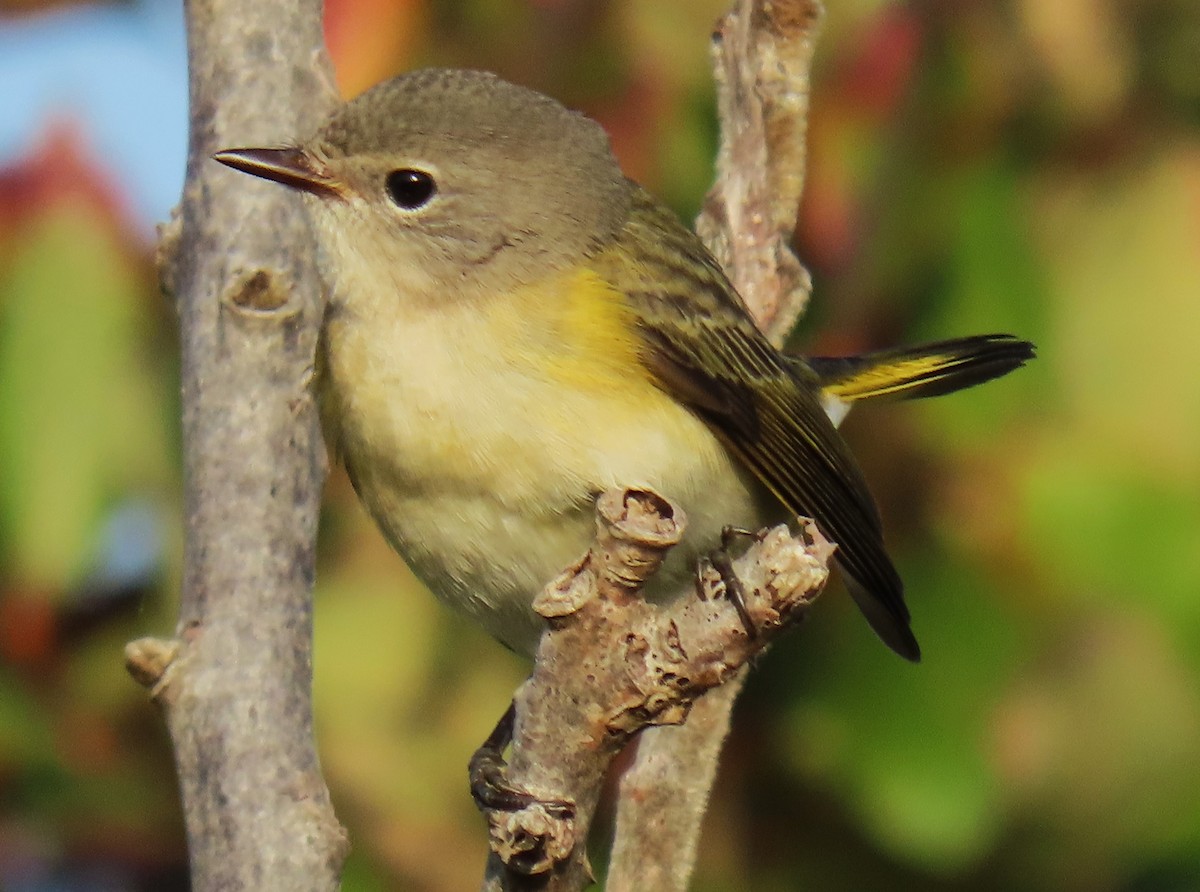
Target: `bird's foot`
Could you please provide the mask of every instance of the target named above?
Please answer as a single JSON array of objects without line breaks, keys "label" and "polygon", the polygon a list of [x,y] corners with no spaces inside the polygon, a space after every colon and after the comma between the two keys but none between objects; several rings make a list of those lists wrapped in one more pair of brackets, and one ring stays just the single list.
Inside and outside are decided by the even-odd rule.
[{"label": "bird's foot", "polygon": [[515,720],[515,704],[511,704],[489,736],[473,755],[469,763],[469,778],[472,797],[480,811],[516,812],[539,803],[552,816],[568,820],[574,817],[575,804],[565,800],[542,800],[531,793],[510,783],[507,777],[507,763],[502,754],[512,740]]}]

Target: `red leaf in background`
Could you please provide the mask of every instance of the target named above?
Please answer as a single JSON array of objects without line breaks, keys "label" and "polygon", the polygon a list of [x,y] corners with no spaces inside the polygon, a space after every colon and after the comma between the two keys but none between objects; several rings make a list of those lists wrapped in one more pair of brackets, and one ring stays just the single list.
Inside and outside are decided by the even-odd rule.
[{"label": "red leaf in background", "polygon": [[816,270],[832,274],[848,268],[854,261],[863,229],[860,175],[852,146],[876,144],[878,130],[902,103],[909,90],[920,54],[923,35],[920,20],[912,10],[892,5],[873,17],[853,42],[856,50],[836,73],[832,85],[815,93],[810,121],[809,166],[798,229],[802,237],[805,258]]},{"label": "red leaf in background", "polygon": [[56,118],[48,123],[32,151],[16,164],[0,169],[0,245],[4,244],[32,218],[60,205],[84,206],[102,219],[111,221],[113,230],[129,238],[131,250],[140,255],[145,254],[145,246],[136,240],[133,211],[103,164],[90,153],[84,136],[77,125],[68,119]]},{"label": "red leaf in background", "polygon": [[842,98],[853,106],[871,111],[881,116],[891,112],[907,92],[920,54],[922,37],[921,22],[913,11],[901,6],[889,6],[878,15],[861,37],[859,51],[849,62],[842,78]]},{"label": "red leaf in background", "polygon": [[59,652],[54,600],[47,596],[10,589],[0,597],[0,661],[28,670],[44,670],[50,662],[56,658]]},{"label": "red leaf in background", "polygon": [[609,135],[613,150],[626,174],[639,183],[649,183],[653,178],[653,170],[657,155],[655,141],[656,132],[672,101],[653,71],[639,70],[631,73],[624,91],[607,102],[590,108],[586,111],[601,124]]},{"label": "red leaf in background", "polygon": [[841,136],[852,124],[834,107],[816,97],[813,102],[813,124],[810,128],[808,155],[808,169],[798,217],[797,231],[801,245],[801,254],[812,270],[831,275],[844,269],[853,261],[858,244],[858,235],[862,224],[856,191],[841,151]]},{"label": "red leaf in background", "polygon": [[325,0],[325,39],[334,65],[338,87],[344,97],[351,97],[406,68],[415,46],[421,43],[425,32],[426,6],[425,0]]}]

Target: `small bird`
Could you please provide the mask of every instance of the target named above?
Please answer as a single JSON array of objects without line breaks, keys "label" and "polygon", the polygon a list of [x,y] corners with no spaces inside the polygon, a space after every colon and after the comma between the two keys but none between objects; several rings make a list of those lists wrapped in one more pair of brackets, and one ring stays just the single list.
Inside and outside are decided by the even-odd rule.
[{"label": "small bird", "polygon": [[1007,335],[982,336],[851,358],[801,358],[780,352],[756,328],[738,294],[694,233],[652,196],[623,175],[601,126],[546,96],[477,70],[424,69],[397,77],[344,104],[313,137],[285,147],[228,149],[213,156],[227,166],[294,188],[304,195],[331,290],[319,348],[317,385],[324,428],[363,503],[391,544],[437,597],[467,612],[506,646],[532,654],[543,625],[530,606],[541,587],[585,552],[593,536],[595,497],[619,487],[650,487],[683,507],[688,531],[646,590],[662,598],[686,586],[699,557],[716,549],[726,526],[757,529],[791,515],[808,515],[837,547],[836,558],[852,596],[881,640],[907,660],[920,658],[899,578],[884,548],[880,518],[859,468],[826,412],[872,396],[916,397],[946,393],[1006,374],[1033,356],[1032,344]]}]

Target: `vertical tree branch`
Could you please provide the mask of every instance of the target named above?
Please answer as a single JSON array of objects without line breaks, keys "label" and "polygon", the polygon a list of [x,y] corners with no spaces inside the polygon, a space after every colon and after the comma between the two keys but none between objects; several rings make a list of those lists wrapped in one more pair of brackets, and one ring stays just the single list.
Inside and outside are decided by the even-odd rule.
[{"label": "vertical tree branch", "polygon": [[779,345],[805,310],[811,287],[810,277],[792,250],[792,244],[804,182],[811,65],[824,8],[819,0],[737,0],[733,10],[721,19],[713,36],[712,52],[721,134],[716,177],[695,228],[726,272],[760,327]]},{"label": "vertical tree branch", "polygon": [[308,385],[323,304],[310,236],[296,197],[274,186],[251,181],[210,161],[211,152],[224,147],[279,143],[309,133],[333,107],[336,97],[323,47],[320,0],[190,0],[186,3],[190,84],[190,131],[187,176],[181,212],[164,230],[159,261],[165,289],[177,298],[181,324],[186,541],[181,610],[176,639],[135,641],[126,649],[129,667],[162,704],[175,748],[195,890],[336,890],[347,845],[320,772],[312,733],[311,664],[314,541],[325,458]]},{"label": "vertical tree branch", "polygon": [[[726,272],[761,327],[779,346],[804,310],[811,287],[810,279],[791,247],[803,185],[811,61],[824,9],[818,0],[737,0],[733,9],[721,19],[713,36],[713,59],[721,132],[716,179],[695,228]],[[703,696],[684,725],[648,728],[639,741],[636,760],[622,778],[608,884],[610,892],[653,888],[662,892],[684,892],[692,872],[704,815],[734,703],[745,679],[745,673]]]}]

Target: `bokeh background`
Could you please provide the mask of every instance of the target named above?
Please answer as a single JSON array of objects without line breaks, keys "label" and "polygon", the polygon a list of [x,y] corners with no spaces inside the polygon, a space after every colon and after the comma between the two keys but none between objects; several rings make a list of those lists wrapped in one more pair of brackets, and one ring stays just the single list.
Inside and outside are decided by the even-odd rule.
[{"label": "bokeh background", "polygon": [[[913,668],[881,648],[836,587],[803,626],[760,662],[739,710],[701,849],[696,890],[1200,890],[1200,43],[1200,6],[1192,0],[830,0],[814,78],[808,185],[796,242],[816,281],[815,300],[795,339],[806,350],[833,353],[985,331],[1013,331],[1038,343],[1038,362],[1007,380],[935,402],[864,408],[846,426],[881,504],[927,658]],[[185,855],[169,750],[159,717],[121,667],[125,640],[172,629],[182,547],[175,315],[156,287],[152,239],[180,191],[185,135],[185,66],[180,8],[164,0],[106,4],[0,1],[0,889],[22,892],[186,889]],[[466,792],[464,766],[524,673],[523,663],[432,602],[374,532],[340,471],[328,482],[317,591],[316,698],[323,767],[355,844],[344,887],[351,891],[472,889],[483,864],[483,828]],[[716,134],[706,41],[725,0],[328,0],[328,37],[347,96],[393,73],[430,63],[489,68],[587,111],[606,124],[626,168],[690,219],[710,179]]]}]

